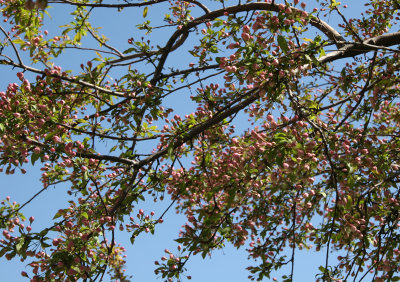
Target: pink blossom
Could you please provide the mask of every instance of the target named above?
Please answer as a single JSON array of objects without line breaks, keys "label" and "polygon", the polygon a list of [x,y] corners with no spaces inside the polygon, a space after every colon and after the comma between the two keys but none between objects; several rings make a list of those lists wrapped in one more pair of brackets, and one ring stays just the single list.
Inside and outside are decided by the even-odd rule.
[{"label": "pink blossom", "polygon": [[242,35],[241,36],[244,41],[249,41],[251,38],[250,34],[246,33],[242,33]]},{"label": "pink blossom", "polygon": [[24,78],[24,74],[22,72],[18,72],[17,75],[18,79],[19,78],[22,82]]},{"label": "pink blossom", "polygon": [[53,136],[53,138],[52,138],[55,143],[60,143],[61,142],[61,138],[60,137],[56,135],[57,136]]}]

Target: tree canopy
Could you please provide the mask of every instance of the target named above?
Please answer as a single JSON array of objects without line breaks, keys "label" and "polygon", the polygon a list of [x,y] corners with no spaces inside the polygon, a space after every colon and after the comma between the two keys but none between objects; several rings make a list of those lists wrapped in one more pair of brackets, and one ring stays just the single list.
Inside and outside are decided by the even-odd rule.
[{"label": "tree canopy", "polygon": [[[1,26],[0,63],[11,71],[17,70],[15,79],[0,94],[0,170],[6,174],[24,173],[33,166],[41,167],[42,190],[33,192],[26,203],[15,203],[7,196],[0,204],[0,255],[10,260],[19,258],[29,264],[31,273],[21,272],[33,281],[102,281],[107,273],[114,280],[130,281],[125,273],[124,247],[118,244],[118,232],[129,232],[132,245],[138,236],[151,236],[161,224],[166,224],[171,208],[187,217],[187,222],[176,234],[178,249],[161,254],[154,267],[155,275],[169,281],[181,281],[191,277],[185,265],[195,254],[204,257],[229,244],[249,252],[249,280],[267,280],[273,271],[291,265],[281,280],[290,282],[295,277],[296,249],[307,249],[325,252],[325,260],[318,268],[317,278],[323,281],[355,280],[398,281],[400,269],[400,191],[398,187],[400,171],[399,28],[399,3],[395,0],[366,0],[362,10],[351,10],[356,1],[314,0],[257,1],[75,0],[0,0],[3,22]],[[48,218],[52,222],[45,230],[32,230],[34,218],[24,214],[24,207],[33,203],[38,195],[54,186],[65,187],[66,206]],[[104,10],[132,16],[139,24],[121,26],[114,33],[130,31],[122,43],[113,34],[104,34],[91,18]],[[157,214],[143,210],[144,200],[169,203],[164,212]],[[83,57],[80,66],[70,67],[70,56]],[[105,27],[114,23],[111,14],[100,22]],[[51,25],[60,20],[64,21],[57,30]],[[50,18],[57,11],[66,17]]]}]

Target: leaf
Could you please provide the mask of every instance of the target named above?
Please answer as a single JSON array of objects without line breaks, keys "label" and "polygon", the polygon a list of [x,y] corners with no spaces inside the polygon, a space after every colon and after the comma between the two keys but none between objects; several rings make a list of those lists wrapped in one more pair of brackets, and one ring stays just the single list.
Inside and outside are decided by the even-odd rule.
[{"label": "leaf", "polygon": [[17,39],[13,40],[14,44],[18,44],[21,45],[25,43],[25,41],[21,39]]},{"label": "leaf", "polygon": [[123,54],[127,54],[132,52],[137,50],[135,49],[137,48],[131,47],[133,48],[128,48],[127,50],[123,51]]},{"label": "leaf", "polygon": [[132,245],[134,244],[136,237],[135,233],[134,235],[131,236],[130,241]]},{"label": "leaf", "polygon": [[62,214],[58,212],[54,215],[53,220],[58,218],[62,216]]},{"label": "leaf", "polygon": [[88,180],[89,176],[89,175],[88,171],[85,171],[83,175],[83,180],[86,181]]},{"label": "leaf", "polygon": [[88,219],[88,215],[87,212],[83,212],[82,214],[81,212],[81,216],[85,218],[86,219]]},{"label": "leaf", "polygon": [[169,158],[172,158],[174,155],[174,144],[175,143],[171,142],[168,147],[168,152],[167,154]]},{"label": "leaf", "polygon": [[10,259],[14,258],[16,255],[16,251],[14,251],[8,254]]},{"label": "leaf", "polygon": [[49,230],[45,229],[46,230],[42,230],[39,234],[39,236],[43,237],[47,235]]},{"label": "leaf", "polygon": [[33,155],[32,153],[31,160],[32,165],[36,164],[35,163],[38,159],[40,155],[41,154],[38,154],[34,153]]},{"label": "leaf", "polygon": [[87,120],[83,119],[78,119],[75,121],[79,124],[80,123],[87,123]]},{"label": "leaf", "polygon": [[143,11],[143,17],[145,18],[147,16],[148,10],[148,6],[146,6]]},{"label": "leaf", "polygon": [[190,242],[191,239],[189,238],[179,238],[177,239],[174,240],[178,243],[181,243]]},{"label": "leaf", "polygon": [[223,235],[227,234],[231,232],[231,228],[230,227],[226,227],[224,228],[220,231],[221,236],[222,235]]},{"label": "leaf", "polygon": [[51,140],[53,136],[54,136],[58,133],[56,131],[52,131],[52,132],[46,135],[45,140],[46,141]]},{"label": "leaf", "polygon": [[20,252],[22,247],[23,247],[25,241],[24,237],[23,237],[19,239],[17,244],[16,245],[16,252],[18,253]]},{"label": "leaf", "polygon": [[4,255],[8,250],[7,248],[4,248],[0,250],[0,257],[3,257]]},{"label": "leaf", "polygon": [[325,50],[321,48],[319,52],[320,56],[318,57],[320,58],[326,55]]},{"label": "leaf", "polygon": [[346,208],[350,208],[352,206],[353,202],[352,197],[349,195],[347,195],[347,201]]},{"label": "leaf", "polygon": [[285,53],[287,53],[289,48],[288,47],[285,37],[281,35],[278,35],[277,40],[280,47],[283,51]]},{"label": "leaf", "polygon": [[41,242],[41,247],[43,248],[47,248],[51,246],[51,245],[48,244],[44,242]]}]

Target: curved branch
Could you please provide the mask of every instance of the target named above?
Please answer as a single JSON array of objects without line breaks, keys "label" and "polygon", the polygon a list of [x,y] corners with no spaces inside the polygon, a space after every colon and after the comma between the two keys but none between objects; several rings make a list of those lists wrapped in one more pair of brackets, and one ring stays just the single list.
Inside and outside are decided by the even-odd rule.
[{"label": "curved branch", "polygon": [[192,3],[198,6],[207,14],[211,12],[211,10],[210,10],[204,5],[198,1],[194,0],[190,0],[186,2]]},{"label": "curved branch", "polygon": [[[113,65],[120,62],[136,58],[144,57],[148,57],[157,54],[161,53],[165,51],[163,47],[162,49],[159,50],[147,51],[140,53],[133,54],[128,56],[123,56],[122,53],[119,59],[118,59],[106,62],[107,65]],[[183,44],[187,38],[189,34],[188,30],[186,30],[180,37],[179,39],[169,51],[170,52],[174,51],[175,50]]]},{"label": "curved branch", "polygon": [[119,57],[123,57],[123,55],[119,50],[112,46],[107,44],[106,42],[101,40],[95,33],[92,29],[88,27],[87,29],[94,39],[100,43],[102,45],[103,45],[109,49],[115,52],[116,52]]},{"label": "curved branch", "polygon": [[[391,46],[400,44],[400,32],[393,32],[395,33],[390,33],[378,36],[365,40],[361,43],[348,43],[338,50],[329,53],[325,56],[321,57],[319,60],[320,63],[326,63],[334,61],[343,58],[352,57],[372,51],[379,49],[386,49]],[[400,52],[397,50],[390,50],[396,52]]]},{"label": "curved branch", "polygon": [[[182,35],[186,33],[192,28],[203,23],[217,18],[225,15],[226,13],[231,14],[235,14],[241,12],[261,10],[279,12],[280,10],[279,5],[272,3],[254,2],[256,3],[249,3],[241,5],[232,6],[217,10],[211,12],[207,14],[197,18],[190,22],[185,26],[182,29],[178,30],[172,35],[163,49],[161,49],[162,55],[160,59],[153,77],[152,81],[153,83],[158,80],[161,74],[162,70],[167,58],[175,43]],[[310,24],[318,29],[322,32],[331,40],[336,43],[340,47],[340,42],[344,42],[344,38],[332,27],[324,21],[316,17],[314,17],[310,20]],[[291,7],[294,13],[301,13],[302,11],[296,8]]]},{"label": "curved branch", "polygon": [[[116,8],[118,9],[132,7],[139,7],[148,6],[164,2],[167,2],[167,0],[155,0],[146,2],[138,3],[133,3],[115,4],[93,3],[81,3],[68,0],[61,0],[59,1],[50,1],[47,3],[63,3],[75,6],[97,7],[98,8]],[[192,3],[196,5],[202,9],[205,13],[209,13],[210,11],[207,7],[198,1],[194,0],[186,0],[186,2]]]},{"label": "curved branch", "polygon": [[4,28],[0,26],[0,29],[7,38],[10,43],[11,43],[12,47],[14,50],[17,57],[18,61],[22,66],[23,64],[23,63],[18,51],[15,45],[12,41],[12,40],[9,36],[7,32],[3,29]]}]

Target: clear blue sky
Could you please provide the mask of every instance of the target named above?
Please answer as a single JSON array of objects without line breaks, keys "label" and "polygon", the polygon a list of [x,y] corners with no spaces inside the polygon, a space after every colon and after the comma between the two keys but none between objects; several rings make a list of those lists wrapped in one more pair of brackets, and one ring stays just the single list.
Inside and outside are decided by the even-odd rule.
[{"label": "clear blue sky", "polygon": [[[180,227],[186,219],[175,214],[174,210],[170,210],[164,224],[159,226],[154,236],[148,235],[139,237],[133,247],[129,242],[129,234],[123,234],[118,240],[127,248],[127,272],[135,277],[132,281],[162,281],[153,274],[155,260],[159,260],[165,248],[176,250],[176,245],[173,241],[177,236]],[[252,263],[247,260],[247,253],[228,246],[226,249],[214,251],[212,259],[207,258],[203,261],[200,256],[193,258],[187,265],[188,273],[193,277],[192,281],[201,282],[247,281],[248,272],[244,269]],[[135,15],[125,10],[121,14],[107,10],[102,10],[96,17],[95,23],[99,26],[103,26],[103,33],[112,38],[115,45],[123,50],[127,46],[126,41],[130,34],[135,37],[134,22],[135,18],[140,20],[141,15]],[[12,200],[22,203],[41,188],[39,167],[29,167],[27,174],[23,175],[0,175],[0,200],[10,195]],[[36,220],[32,226],[35,232],[49,224],[49,220],[58,209],[67,206],[63,186],[57,186],[57,188],[51,188],[38,197],[33,203],[24,209],[25,216],[35,215]],[[298,252],[295,264],[295,281],[314,281],[316,266],[324,263],[325,252],[317,253],[313,251],[307,252]],[[12,282],[25,280],[19,275],[25,264],[14,260],[10,262],[1,257],[0,262],[0,281]],[[54,20],[46,19],[50,37],[57,26],[63,24],[68,14],[67,8],[60,9],[56,9],[48,9]],[[86,62],[78,52],[71,52],[71,55],[57,62],[65,69],[78,69],[81,62]],[[15,74],[18,70],[13,71],[0,65],[0,91],[4,91],[8,83],[19,82]],[[355,16],[360,13],[364,1],[347,1],[349,6],[346,13]],[[170,102],[172,106],[187,110],[185,102],[178,96],[177,99]],[[171,60],[185,61],[190,62],[186,54],[180,52]],[[144,203],[146,212],[153,210],[157,213],[162,211],[161,207],[156,208],[149,203]],[[149,17],[163,17],[157,9],[149,9]],[[314,6],[318,6],[314,0],[307,1],[309,11]],[[160,43],[166,40],[164,34],[158,33],[158,39]],[[227,5],[235,3],[237,1],[227,1]],[[169,203],[166,201],[162,206],[166,207]],[[332,17],[328,19],[332,22],[334,18]],[[8,26],[2,22],[3,27]]]}]

